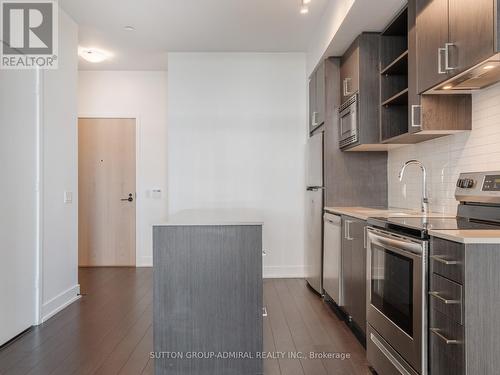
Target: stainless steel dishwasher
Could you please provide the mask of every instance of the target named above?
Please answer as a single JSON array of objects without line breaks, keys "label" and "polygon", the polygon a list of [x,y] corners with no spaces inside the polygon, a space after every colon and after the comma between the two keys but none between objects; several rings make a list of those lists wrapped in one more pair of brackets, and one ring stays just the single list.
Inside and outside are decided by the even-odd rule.
[{"label": "stainless steel dishwasher", "polygon": [[339,306],[343,306],[342,290],[341,286],[342,274],[341,250],[342,238],[342,234],[341,217],[333,214],[326,213],[324,216],[324,247],[323,270],[323,287],[326,294]]}]

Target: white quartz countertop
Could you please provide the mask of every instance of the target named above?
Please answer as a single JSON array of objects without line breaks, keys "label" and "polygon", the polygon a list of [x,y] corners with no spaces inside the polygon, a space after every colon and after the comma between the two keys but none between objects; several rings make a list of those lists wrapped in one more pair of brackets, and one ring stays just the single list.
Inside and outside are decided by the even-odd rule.
[{"label": "white quartz countertop", "polygon": [[[359,207],[325,207],[324,209],[326,212],[340,215],[344,215],[357,218],[362,220],[366,220],[371,217],[380,217],[384,218],[389,217],[422,217],[423,215],[420,211],[396,208],[381,208]],[[454,217],[455,215],[448,214],[442,213],[435,213],[431,212],[424,216],[431,217]]]},{"label": "white quartz countertop", "polygon": [[430,236],[436,237],[455,242],[466,244],[500,244],[500,230],[479,230],[473,229],[471,230],[429,230]]},{"label": "white quartz countertop", "polygon": [[[429,235],[455,242],[467,244],[500,244],[500,230],[429,230]],[[348,216],[357,218],[361,220],[366,220],[371,217],[380,217],[384,218],[391,217],[422,217],[422,213],[418,211],[412,210],[393,208],[349,207],[325,207],[324,210],[329,213]],[[443,213],[428,213],[426,217],[455,217],[455,215]]]},{"label": "white quartz countertop", "polygon": [[263,215],[256,210],[248,209],[191,209],[189,210],[183,210],[171,215],[167,221],[163,223],[158,223],[152,226],[207,226],[218,225],[222,226],[229,225],[264,225]]}]

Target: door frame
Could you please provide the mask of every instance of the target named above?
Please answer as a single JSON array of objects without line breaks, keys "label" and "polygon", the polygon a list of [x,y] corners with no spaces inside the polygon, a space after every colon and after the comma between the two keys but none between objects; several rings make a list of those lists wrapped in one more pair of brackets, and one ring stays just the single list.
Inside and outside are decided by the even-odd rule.
[{"label": "door frame", "polygon": [[[139,257],[139,246],[142,242],[142,236],[140,228],[142,228],[142,218],[143,200],[141,198],[140,194],[142,186],[141,182],[142,170],[140,164],[140,160],[142,160],[142,150],[141,146],[142,136],[140,116],[132,113],[115,113],[111,112],[106,114],[92,113],[93,114],[83,113],[77,115],[77,129],[79,119],[131,119],[135,120],[135,144],[136,158],[135,162],[136,172],[136,182],[135,186],[136,200],[135,230],[136,234],[135,253],[135,267],[138,268],[137,264]],[[79,149],[79,138],[77,141],[77,153]],[[77,166],[78,178],[80,172]],[[77,130],[77,138],[78,136],[78,128]]]}]

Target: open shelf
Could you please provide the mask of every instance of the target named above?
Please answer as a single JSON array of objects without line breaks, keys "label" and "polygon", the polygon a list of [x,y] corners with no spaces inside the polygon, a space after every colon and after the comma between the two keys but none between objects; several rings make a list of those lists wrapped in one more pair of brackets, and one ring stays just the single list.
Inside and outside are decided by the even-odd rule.
[{"label": "open shelf", "polygon": [[383,36],[394,36],[407,35],[408,31],[408,9],[406,6],[395,18],[391,24],[380,34]]},{"label": "open shelf", "polygon": [[405,88],[405,89],[394,95],[388,99],[383,102],[382,105],[384,107],[395,105],[403,105],[408,104],[408,88]]},{"label": "open shelf", "polygon": [[396,75],[407,75],[408,73],[408,56],[409,52],[410,51],[406,50],[381,71],[381,75],[387,75],[385,76]]}]

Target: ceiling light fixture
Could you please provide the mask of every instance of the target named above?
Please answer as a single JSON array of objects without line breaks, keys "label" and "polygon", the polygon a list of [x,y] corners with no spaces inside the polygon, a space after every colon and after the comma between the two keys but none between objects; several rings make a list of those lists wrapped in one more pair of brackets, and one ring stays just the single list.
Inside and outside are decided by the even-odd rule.
[{"label": "ceiling light fixture", "polygon": [[300,8],[300,13],[303,14],[307,14],[309,12],[309,8],[305,5],[302,5]]},{"label": "ceiling light fixture", "polygon": [[302,4],[305,5],[310,4],[312,0],[302,0]]},{"label": "ceiling light fixture", "polygon": [[79,47],[78,52],[79,56],[86,60],[87,61],[93,63],[99,63],[104,61],[110,58],[111,54],[108,52],[94,48],[91,48]]},{"label": "ceiling light fixture", "polygon": [[128,26],[124,26],[124,30],[129,31],[134,31],[136,30],[135,27],[134,27],[130,25],[126,25]]},{"label": "ceiling light fixture", "polygon": [[453,86],[451,85],[447,85],[442,88],[445,90],[449,90],[453,88]]},{"label": "ceiling light fixture", "polygon": [[495,68],[495,66],[493,65],[487,65],[482,69],[486,70],[490,70]]}]

